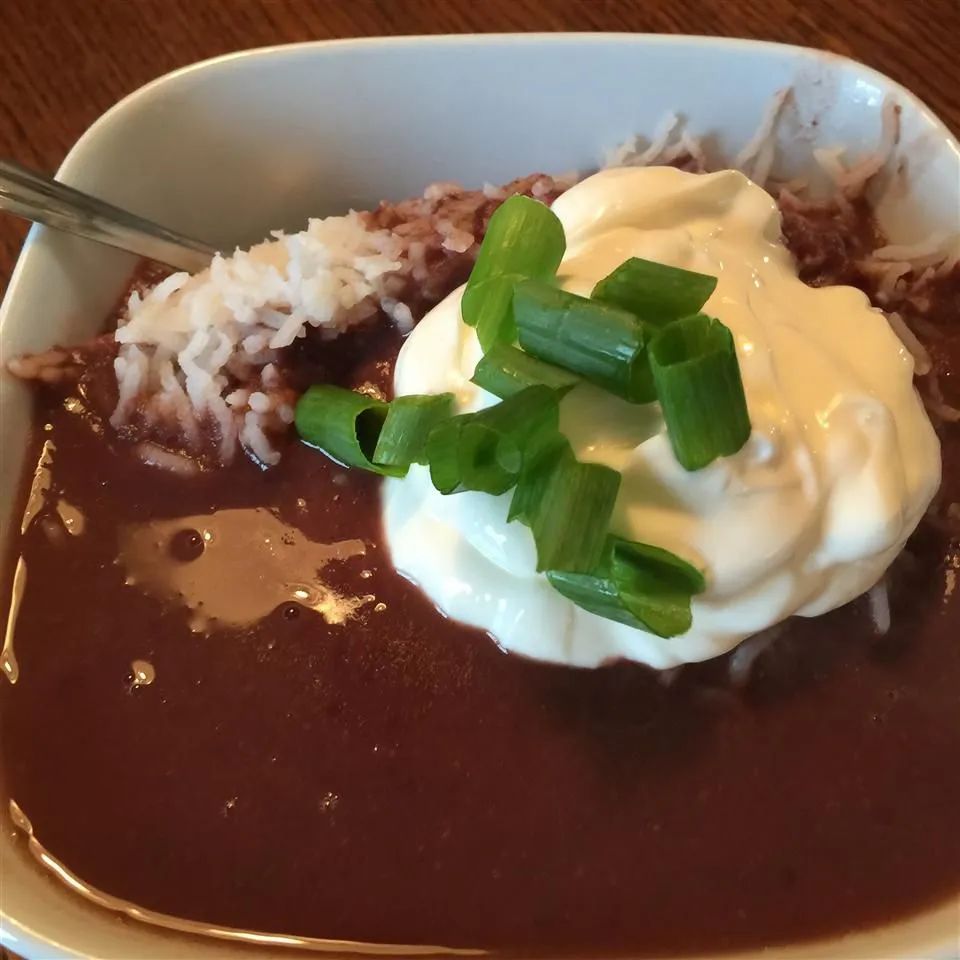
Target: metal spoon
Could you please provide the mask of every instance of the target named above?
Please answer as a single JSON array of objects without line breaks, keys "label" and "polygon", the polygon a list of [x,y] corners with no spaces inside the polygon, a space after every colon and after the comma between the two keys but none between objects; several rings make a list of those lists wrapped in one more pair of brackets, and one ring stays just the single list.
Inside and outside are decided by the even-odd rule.
[{"label": "metal spoon", "polygon": [[216,251],[202,242],[182,236],[159,225],[67,186],[44,175],[36,173],[10,161],[0,160],[0,209],[28,220],[128,251],[180,270],[196,272],[208,266]]}]

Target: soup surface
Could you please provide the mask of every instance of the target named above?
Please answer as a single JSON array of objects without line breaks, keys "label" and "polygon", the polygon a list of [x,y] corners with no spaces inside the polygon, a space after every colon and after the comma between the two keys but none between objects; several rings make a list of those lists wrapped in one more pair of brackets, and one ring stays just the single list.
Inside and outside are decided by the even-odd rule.
[{"label": "soup surface", "polygon": [[[880,636],[866,598],[818,619],[789,621],[768,644],[662,675],[628,663],[582,672],[506,656],[486,635],[441,618],[415,586],[396,575],[380,543],[379,480],[292,444],[277,468],[263,472],[247,460],[188,479],[144,465],[108,435],[95,413],[97,392],[114,388],[105,363],[70,397],[41,391],[32,450],[38,470],[9,564],[27,570],[13,634],[17,683],[0,683],[4,789],[30,819],[38,840],[90,886],[161,913],[238,928],[318,937],[584,955],[707,952],[796,940],[886,921],[946,897],[960,888],[960,592],[960,542],[940,519],[923,524],[890,574],[891,628]],[[323,346],[311,376],[388,392],[400,337],[384,324]],[[944,503],[960,501],[960,438],[954,425],[943,432]],[[960,338],[953,332],[935,346],[945,392],[960,364]]]}]

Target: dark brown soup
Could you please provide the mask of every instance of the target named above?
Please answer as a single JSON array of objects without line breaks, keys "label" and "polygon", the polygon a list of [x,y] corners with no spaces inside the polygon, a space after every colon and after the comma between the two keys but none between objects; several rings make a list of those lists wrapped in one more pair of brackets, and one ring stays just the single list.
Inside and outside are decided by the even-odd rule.
[{"label": "dark brown soup", "polygon": [[[278,467],[264,472],[247,460],[187,478],[140,463],[101,423],[102,391],[115,390],[110,364],[100,360],[68,399],[48,388],[39,394],[32,456],[40,464],[9,559],[23,590],[13,629],[16,684],[0,680],[4,791],[29,818],[38,840],[85,883],[144,908],[209,924],[303,936],[586,956],[709,953],[831,934],[892,920],[960,891],[960,543],[960,426],[942,427],[945,483],[936,507],[889,574],[892,629],[881,635],[865,598],[819,619],[789,621],[764,647],[751,640],[728,657],[662,674],[629,663],[583,672],[506,656],[486,635],[442,618],[418,589],[395,573],[381,544],[378,480],[291,444]],[[855,263],[879,242],[865,207],[785,210],[784,231],[807,282],[863,282]],[[372,382],[388,390],[400,339],[383,325],[325,345],[317,375],[349,386]],[[960,270],[924,288],[939,402],[960,400],[952,371],[960,370]]]},{"label": "dark brown soup", "polygon": [[[15,550],[29,571],[14,636],[19,682],[1,684],[5,787],[31,820],[38,839],[89,884],[159,912],[242,928],[324,937],[576,954],[675,953],[777,943],[885,921],[945,897],[960,888],[960,642],[960,594],[954,591],[960,547],[935,525],[923,526],[895,571],[891,632],[879,638],[863,600],[815,621],[795,620],[757,660],[744,689],[730,687],[728,657],[663,676],[630,664],[580,672],[507,656],[485,635],[443,619],[418,590],[395,573],[380,544],[378,481],[302,447],[290,449],[278,468],[264,472],[244,460],[228,470],[186,479],[145,466],[106,444],[76,399],[65,404],[50,394],[39,405],[34,454],[46,443],[50,486]],[[339,352],[342,381],[388,380],[398,340],[381,333],[357,336]],[[946,500],[960,500],[960,443],[955,432],[945,435]]]}]

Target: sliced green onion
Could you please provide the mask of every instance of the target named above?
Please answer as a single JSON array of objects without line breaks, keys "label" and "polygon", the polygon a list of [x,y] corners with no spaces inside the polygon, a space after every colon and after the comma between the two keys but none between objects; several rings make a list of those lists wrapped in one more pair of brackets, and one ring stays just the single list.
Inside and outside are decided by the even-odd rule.
[{"label": "sliced green onion", "polygon": [[573,456],[569,442],[562,434],[557,432],[550,434],[544,434],[536,438],[536,443],[531,444],[526,451],[520,475],[512,497],[508,513],[508,522],[517,520],[527,526],[532,526],[539,504],[543,501],[546,489],[550,483],[554,467],[561,458]]},{"label": "sliced green onion", "polygon": [[547,570],[546,575],[548,581],[555,590],[578,606],[602,618],[622,623],[638,629],[645,629],[643,624],[629,611],[621,600],[618,588],[607,572],[575,573],[553,570]]},{"label": "sliced green onion", "polygon": [[594,570],[586,574],[552,570],[547,572],[548,580],[555,589],[581,607],[597,615],[664,637],[672,637],[686,632],[692,624],[691,597],[705,589],[705,582],[702,572],[669,551],[650,545],[627,541],[610,536],[605,544],[602,559]]},{"label": "sliced green onion", "polygon": [[477,328],[481,346],[486,350],[496,342],[512,342],[516,335],[510,311],[514,284],[525,279],[548,279],[554,276],[565,251],[565,235],[560,221],[545,204],[524,196],[513,196],[504,201],[491,217],[475,264],[468,281],[461,305],[461,312],[464,322]]},{"label": "sliced green onion", "polygon": [[705,590],[705,580],[702,572],[674,554],[655,546],[616,539],[612,555],[612,570],[613,578],[626,609],[649,631],[663,637],[675,636],[687,632],[692,624],[691,597]]},{"label": "sliced green onion", "polygon": [[547,569],[579,571],[592,569],[600,556],[622,478],[617,471],[603,465],[579,462],[561,457],[556,463],[542,502],[536,509],[531,528],[538,551],[538,571]]},{"label": "sliced green onion", "polygon": [[546,204],[526,196],[518,195],[507,198],[491,216],[470,278],[470,282],[480,282],[490,277],[508,274],[529,278],[551,277],[555,274],[565,251],[566,245],[563,227],[559,219]]},{"label": "sliced green onion", "polygon": [[518,486],[519,502],[512,504],[510,513],[525,521],[530,528],[537,548],[538,570],[588,571],[594,568],[602,556],[608,528],[621,480],[618,472],[602,465],[578,462],[566,441],[556,447],[545,446],[546,454],[539,461],[538,467],[522,476],[523,493]]},{"label": "sliced green onion", "polygon": [[516,284],[525,278],[515,274],[509,274],[489,278],[470,286],[465,290],[461,308],[464,316],[476,316],[476,333],[482,349],[485,353],[497,343],[512,343],[516,338],[516,326],[513,316],[512,302]]},{"label": "sliced green onion", "polygon": [[309,388],[301,397],[296,406],[295,423],[298,433],[305,442],[322,450],[342,464],[389,476],[404,476],[407,471],[407,466],[378,465],[372,460],[388,410],[388,403],[353,391],[330,385],[317,385]]},{"label": "sliced green onion", "polygon": [[717,285],[717,278],[639,258],[629,258],[593,288],[592,298],[628,310],[646,323],[659,326],[697,313],[709,299]]},{"label": "sliced green onion", "polygon": [[502,398],[509,397],[530,386],[543,385],[555,391],[561,397],[579,382],[579,376],[568,371],[544,362],[508,344],[495,344],[479,361],[475,369],[472,382],[488,392]]},{"label": "sliced green onion", "polygon": [[463,415],[441,423],[431,432],[427,444],[427,454],[432,484],[444,495],[470,490],[479,491],[495,495],[507,492],[516,482],[522,460],[515,445],[505,442],[497,431],[472,420],[473,415]]},{"label": "sliced green onion", "polygon": [[667,326],[653,338],[650,348],[650,362],[658,396],[672,446],[678,461],[688,470],[696,470],[706,466],[718,457],[736,453],[748,439],[751,429],[733,335],[719,320],[702,315],[681,319]]},{"label": "sliced green onion", "polygon": [[434,487],[442,494],[450,494],[461,490],[460,443],[464,420],[462,415],[437,424],[428,436],[426,451],[431,481]]},{"label": "sliced green onion", "polygon": [[494,494],[504,493],[515,485],[520,476],[526,452],[537,448],[539,436],[553,436],[557,431],[559,415],[556,393],[544,386],[534,386],[526,389],[499,403],[477,413],[461,415],[440,423],[431,433],[427,442],[427,455],[433,484],[441,493],[449,494],[467,490],[474,490]]},{"label": "sliced green onion", "polygon": [[665,582],[670,582],[678,592],[697,594],[705,591],[706,581],[702,571],[672,552],[653,545],[611,537],[613,572],[614,576],[622,586],[637,593],[643,577],[655,575]]},{"label": "sliced green onion", "polygon": [[517,285],[513,300],[513,307],[520,343],[524,350],[542,360],[558,365],[631,402],[640,403],[653,401],[656,395],[649,366],[646,347],[647,333],[642,323],[633,315],[619,308],[587,299],[538,281],[526,281]]},{"label": "sliced green onion", "polygon": [[414,395],[398,397],[391,401],[372,458],[377,465],[408,467],[412,463],[426,463],[426,442],[431,429],[439,422],[453,416],[454,395],[449,393],[435,395]]},{"label": "sliced green onion", "polygon": [[555,391],[544,385],[531,385],[503,400],[472,415],[473,419],[511,438],[522,446],[535,436],[557,431],[559,422],[558,396]]}]

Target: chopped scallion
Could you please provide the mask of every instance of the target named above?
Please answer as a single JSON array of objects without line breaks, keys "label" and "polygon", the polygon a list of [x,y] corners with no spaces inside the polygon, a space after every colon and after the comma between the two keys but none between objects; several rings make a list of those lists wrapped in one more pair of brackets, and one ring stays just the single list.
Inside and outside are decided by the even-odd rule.
[{"label": "chopped scallion", "polygon": [[504,493],[518,482],[526,453],[537,448],[540,437],[556,435],[559,416],[556,393],[544,386],[532,386],[478,413],[461,415],[440,423],[431,433],[426,447],[433,485],[442,493],[449,494],[467,490],[475,490],[493,494]]},{"label": "chopped scallion", "polygon": [[309,388],[301,397],[296,406],[295,423],[298,433],[305,442],[322,450],[342,464],[389,476],[404,476],[408,470],[406,466],[379,465],[372,460],[388,410],[387,403],[357,392],[330,385],[318,385]]},{"label": "chopped scallion", "polygon": [[692,624],[691,597],[705,590],[705,580],[702,572],[670,552],[654,546],[616,539],[614,546],[611,567],[614,583],[627,610],[649,631],[663,637],[675,636],[686,632]]},{"label": "chopped scallion", "polygon": [[526,281],[517,286],[513,300],[513,309],[521,347],[533,356],[576,373],[595,384],[631,402],[640,403],[652,401],[656,397],[647,355],[647,333],[642,323],[632,314],[617,307],[584,298],[542,282]]},{"label": "chopped scallion", "polygon": [[538,570],[585,572],[593,569],[602,556],[608,528],[621,480],[620,473],[605,466],[577,461],[568,443],[564,443],[553,449],[546,447],[546,455],[540,459],[539,468],[523,477],[525,489],[520,495],[520,501],[511,512],[525,521],[530,528],[537,548]]},{"label": "chopped scallion", "polygon": [[748,439],[751,429],[733,335],[719,320],[701,314],[671,323],[653,338],[650,347],[650,362],[658,396],[672,446],[678,461],[688,470],[696,470],[706,466],[718,457],[736,453]]},{"label": "chopped scallion", "polygon": [[437,425],[428,437],[427,454],[432,484],[444,495],[469,490],[479,491],[495,495],[505,492],[515,484],[521,464],[519,453],[512,444],[502,442],[502,436],[494,430],[473,420],[473,415],[460,415]]},{"label": "chopped scallion", "polygon": [[554,276],[565,251],[566,244],[564,231],[559,219],[546,204],[526,196],[516,195],[506,199],[491,216],[470,278],[471,282],[479,282],[494,276],[513,274],[529,279]]},{"label": "chopped scallion", "polygon": [[463,321],[477,329],[481,345],[485,350],[497,342],[511,342],[516,337],[510,312],[514,285],[525,279],[548,279],[554,276],[565,251],[565,235],[560,221],[545,204],[524,196],[513,196],[504,201],[491,217],[475,264],[466,287],[461,306]]},{"label": "chopped scallion", "polygon": [[512,302],[516,284],[524,279],[515,273],[491,277],[474,284],[468,283],[460,307],[465,320],[469,316],[475,319],[474,324],[481,347],[485,352],[498,343],[512,343],[516,338],[516,325],[513,318]]},{"label": "chopped scallion", "polygon": [[553,468],[560,458],[573,455],[568,441],[560,432],[544,434],[536,438],[536,443],[528,446],[518,481],[513,493],[508,513],[508,521],[517,520],[527,526],[532,526],[538,506],[544,499],[545,491],[551,479]]},{"label": "chopped scallion", "polygon": [[533,436],[557,432],[559,420],[558,398],[555,391],[544,385],[531,385],[503,400],[472,415],[473,419],[488,426],[513,439],[522,446]]},{"label": "chopped scallion", "polygon": [[668,638],[686,632],[692,624],[691,598],[706,589],[702,572],[664,549],[611,536],[609,528],[621,482],[620,473],[606,466],[578,461],[567,438],[559,430],[559,400],[583,379],[635,404],[659,399],[673,450],[685,469],[696,470],[743,447],[751,431],[733,334],[718,320],[697,313],[715,290],[716,279],[633,257],[595,286],[591,300],[550,284],[566,248],[562,226],[547,206],[525,197],[511,197],[494,214],[462,300],[462,318],[476,329],[484,354],[474,370],[473,382],[502,400],[482,411],[454,416],[454,395],[404,396],[389,403],[328,384],[310,388],[299,400],[294,421],[302,438],[344,464],[389,476],[404,476],[412,463],[427,464],[433,485],[444,495],[469,490],[498,496],[514,488],[507,519],[528,525],[537,548],[537,568],[561,594],[592,613]]},{"label": "chopped scallion", "polygon": [[412,463],[426,463],[426,445],[429,432],[438,423],[453,416],[454,395],[448,393],[436,395],[414,395],[398,397],[389,403],[387,413],[372,458],[377,465],[386,466],[407,467]]},{"label": "chopped scallion", "polygon": [[506,398],[530,386],[541,385],[548,387],[562,396],[579,382],[579,376],[568,371],[544,362],[508,344],[495,344],[480,360],[475,369],[472,382],[498,397]]},{"label": "chopped scallion", "polygon": [[697,313],[709,299],[717,285],[717,278],[639,258],[629,258],[593,288],[592,298],[628,310],[646,323],[659,326]]},{"label": "chopped scallion", "polygon": [[705,589],[705,582],[702,572],[668,551],[649,545],[627,541],[611,536],[605,544],[602,558],[595,569],[586,574],[552,570],[547,572],[548,580],[555,589],[576,604],[597,615],[664,637],[676,636],[689,630],[692,622],[691,597]]},{"label": "chopped scallion", "polygon": [[549,583],[560,594],[578,606],[602,618],[625,624],[638,629],[644,629],[643,625],[626,607],[622,601],[617,587],[609,573],[602,570],[585,573],[573,573],[564,571],[548,570],[546,576]]}]

